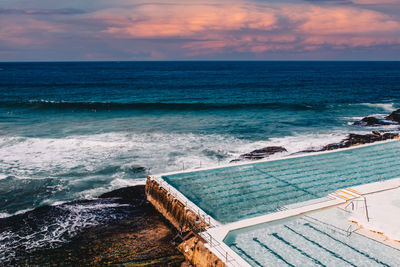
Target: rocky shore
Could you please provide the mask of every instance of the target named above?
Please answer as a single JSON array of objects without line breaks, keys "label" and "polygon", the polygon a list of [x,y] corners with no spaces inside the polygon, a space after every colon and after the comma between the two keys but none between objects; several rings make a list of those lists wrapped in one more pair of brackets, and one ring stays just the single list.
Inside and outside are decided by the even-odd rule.
[{"label": "rocky shore", "polygon": [[[314,150],[314,149],[299,151],[293,154],[299,154],[304,153],[325,151],[337,149],[350,147],[356,145],[372,143],[378,141],[382,141],[386,140],[393,139],[398,136],[398,132],[388,132],[382,133],[374,129],[370,134],[357,134],[351,133],[345,138],[339,142],[326,145],[320,149]],[[394,125],[398,125],[400,122],[400,109],[394,111],[390,114],[382,118],[378,118],[370,116],[364,118],[360,120],[353,123],[353,125],[362,127],[367,126]],[[236,162],[244,160],[257,160],[267,158],[272,155],[278,153],[287,152],[286,148],[279,146],[269,146],[246,153],[239,156],[240,157],[231,161],[232,162]]]},{"label": "rocky shore", "polygon": [[[134,186],[120,189],[101,195],[98,200],[92,200],[93,204],[113,203],[122,205],[120,210],[115,211],[115,219],[105,224],[87,228],[57,248],[45,248],[29,252],[22,248],[16,251],[16,256],[4,266],[103,266],[107,265],[116,266],[182,266],[188,266],[183,256],[176,248],[180,240],[175,240],[176,234],[175,230],[146,200],[144,186]],[[21,216],[15,216],[3,221],[1,227],[21,227],[21,220],[33,224],[41,224],[43,218],[54,216],[52,207],[42,207]],[[118,213],[124,212],[128,216],[123,216],[119,219]]]}]

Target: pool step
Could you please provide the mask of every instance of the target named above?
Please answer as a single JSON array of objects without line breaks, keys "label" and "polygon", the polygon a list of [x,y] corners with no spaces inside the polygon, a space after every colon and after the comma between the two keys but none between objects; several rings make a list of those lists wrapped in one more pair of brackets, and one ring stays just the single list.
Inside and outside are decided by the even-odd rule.
[{"label": "pool step", "polygon": [[328,195],[337,198],[347,200],[356,199],[354,198],[359,198],[361,195],[361,193],[351,188],[348,188],[344,189],[340,189],[331,194]]}]

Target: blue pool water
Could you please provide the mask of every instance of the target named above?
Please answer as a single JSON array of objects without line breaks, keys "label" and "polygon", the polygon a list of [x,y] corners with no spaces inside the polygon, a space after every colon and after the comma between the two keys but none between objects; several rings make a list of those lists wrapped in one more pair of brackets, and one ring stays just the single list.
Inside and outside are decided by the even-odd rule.
[{"label": "blue pool water", "polygon": [[352,149],[307,156],[228,167],[194,172],[182,173],[164,176],[162,178],[176,188],[206,212],[220,222],[225,223],[273,212],[285,205],[323,197],[339,189],[351,186],[373,182],[382,179],[400,178],[400,166],[397,158],[400,153],[400,141],[391,141]]},{"label": "blue pool water", "polygon": [[[347,222],[348,213],[338,208],[332,208],[327,210],[319,211],[303,215],[233,231],[229,233],[224,242],[233,250],[251,265],[256,267],[265,266],[385,266],[400,266],[400,251],[354,232],[350,234],[348,230],[351,223]],[[353,224],[352,230],[356,229]]]}]

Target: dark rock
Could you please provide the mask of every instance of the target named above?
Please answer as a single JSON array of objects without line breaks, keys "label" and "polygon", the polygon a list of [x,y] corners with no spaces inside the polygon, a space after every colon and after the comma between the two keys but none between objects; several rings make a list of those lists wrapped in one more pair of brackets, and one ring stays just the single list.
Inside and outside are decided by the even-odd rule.
[{"label": "dark rock", "polygon": [[367,134],[363,135],[357,134],[349,134],[347,138],[343,139],[341,142],[337,143],[329,144],[323,147],[320,151],[332,150],[342,148],[350,147],[354,145],[372,143],[377,141],[381,141],[395,138],[398,135],[394,133],[386,133],[382,135],[378,132],[378,133],[374,132],[374,134]]},{"label": "dark rock", "polygon": [[374,130],[371,132],[375,135],[381,135],[379,131],[378,130]]},{"label": "dark rock", "polygon": [[395,123],[391,121],[386,121],[388,120],[387,117],[385,119],[387,120],[379,119],[375,117],[373,117],[369,116],[364,118],[359,121],[354,122],[353,125],[362,126],[373,126],[384,125],[388,125],[395,124]]},{"label": "dark rock", "polygon": [[399,135],[395,133],[384,133],[382,137],[383,140],[393,139]]},{"label": "dark rock", "polygon": [[364,126],[378,125],[380,124],[380,120],[374,117],[365,117],[359,121],[354,122],[353,125]]},{"label": "dark rock", "polygon": [[265,158],[276,153],[287,152],[287,151],[284,147],[276,146],[269,146],[271,147],[267,147],[260,149],[255,150],[250,152],[251,153],[242,154],[240,157],[240,159],[256,159],[254,160]]},{"label": "dark rock", "polygon": [[399,124],[400,120],[400,109],[396,109],[398,110],[393,111],[391,114],[384,118],[387,120],[392,120],[390,121],[398,122]]},{"label": "dark rock", "polygon": [[[165,266],[178,267],[185,261],[184,256],[177,250],[177,243],[181,240],[176,240],[177,232],[153,207],[146,199],[144,186],[135,186],[120,189],[101,195],[99,199],[94,200],[76,201],[64,204],[60,206],[47,206],[19,215],[0,220],[0,229],[9,229],[18,233],[25,229],[23,234],[29,236],[31,231],[35,232],[49,225],[49,221],[53,218],[57,222],[60,216],[71,216],[60,212],[69,212],[71,206],[114,204],[119,203],[128,203],[123,205],[117,205],[113,208],[106,208],[104,212],[109,212],[109,219],[100,224],[85,228],[74,236],[66,237],[68,241],[54,247],[45,247],[34,250],[28,250],[23,247],[15,249],[9,262],[0,264],[6,266],[142,266],[146,267]],[[98,215],[94,212],[93,216]]]},{"label": "dark rock", "polygon": [[118,199],[118,202],[123,204],[127,203],[128,204],[133,202],[136,203],[137,199],[141,201],[146,199],[145,189],[145,185],[138,185],[136,186],[126,187],[114,190],[110,192],[105,193],[99,196],[99,198],[114,198]]}]

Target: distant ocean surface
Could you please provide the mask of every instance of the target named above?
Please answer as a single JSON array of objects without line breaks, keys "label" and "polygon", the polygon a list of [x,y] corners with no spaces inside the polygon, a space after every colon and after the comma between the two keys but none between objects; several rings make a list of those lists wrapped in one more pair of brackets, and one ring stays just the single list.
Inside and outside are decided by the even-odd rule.
[{"label": "distant ocean surface", "polygon": [[[284,146],[291,153],[301,150],[319,147],[342,139],[350,132],[366,132],[376,129],[350,125],[356,120],[369,115],[383,116],[400,107],[400,62],[95,62],[78,62],[74,63],[0,63],[0,217],[0,221],[44,205],[54,205],[73,200],[94,198],[102,193],[125,186],[142,183],[148,172],[153,174],[203,166],[215,166],[220,163],[226,163],[244,153],[270,145]],[[42,229],[28,233],[25,242],[23,234],[0,228],[0,258],[10,256],[9,248],[23,245],[30,249],[61,243],[59,232],[101,223],[101,219],[88,220],[92,212],[77,210],[75,216],[57,218],[50,233]],[[396,129],[392,125],[380,130]],[[99,207],[93,208],[99,218]]]}]

